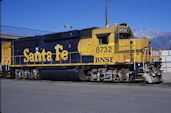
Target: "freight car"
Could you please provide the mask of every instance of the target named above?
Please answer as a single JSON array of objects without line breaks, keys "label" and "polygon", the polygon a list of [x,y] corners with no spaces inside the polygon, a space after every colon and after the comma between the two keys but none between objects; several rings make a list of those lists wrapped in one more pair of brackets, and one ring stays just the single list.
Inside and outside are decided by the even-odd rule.
[{"label": "freight car", "polygon": [[66,70],[71,69],[78,73],[80,80],[99,81],[105,81],[124,82],[145,81],[149,83],[154,83],[162,81],[162,71],[160,70],[161,64],[160,59],[154,62],[151,53],[150,40],[143,38],[134,38],[133,34],[130,28],[127,24],[116,24],[118,25],[109,26],[105,28],[92,28],[62,32],[31,37],[23,38],[18,39],[10,42],[6,42],[2,43],[2,57],[3,73],[10,72],[9,76],[13,78],[34,79],[40,79],[40,71],[45,69]]}]

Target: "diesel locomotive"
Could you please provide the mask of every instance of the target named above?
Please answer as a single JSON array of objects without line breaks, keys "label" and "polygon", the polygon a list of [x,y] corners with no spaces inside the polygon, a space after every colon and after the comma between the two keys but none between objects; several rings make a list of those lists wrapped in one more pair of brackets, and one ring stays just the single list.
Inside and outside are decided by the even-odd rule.
[{"label": "diesel locomotive", "polygon": [[85,29],[68,31],[36,36],[17,39],[12,41],[3,41],[1,50],[2,72],[3,76],[7,75],[12,78],[23,79],[41,79],[40,70],[48,70],[52,69],[57,70],[66,70],[71,69],[76,72],[81,80],[96,81],[106,81],[123,82],[127,82],[144,81],[150,83],[159,83],[162,81],[161,60],[161,55],[158,59],[154,61],[154,57],[152,55],[152,51],[149,39],[143,38],[134,38],[133,33],[130,28],[127,24],[118,24],[110,26],[103,28],[98,28],[94,27]]}]

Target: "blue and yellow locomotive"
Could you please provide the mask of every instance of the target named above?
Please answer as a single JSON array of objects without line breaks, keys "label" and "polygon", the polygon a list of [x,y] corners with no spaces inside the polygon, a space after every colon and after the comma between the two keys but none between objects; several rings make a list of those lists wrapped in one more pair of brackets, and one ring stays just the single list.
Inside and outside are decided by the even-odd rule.
[{"label": "blue and yellow locomotive", "polygon": [[[62,32],[31,37],[23,38],[8,42],[2,42],[2,58],[3,72],[8,71],[10,72],[10,77],[21,78],[36,79],[40,79],[40,71],[46,69],[50,69],[63,70],[72,69],[78,73],[80,80],[100,81],[128,82],[138,81],[142,81],[144,80],[149,83],[154,83],[162,81],[162,76],[160,68],[161,66],[160,57],[159,60],[154,62],[151,54],[150,39],[134,38],[133,34],[130,28],[127,24],[118,24],[120,25],[115,25],[104,28],[92,28]],[[8,67],[8,70],[5,69]]]}]

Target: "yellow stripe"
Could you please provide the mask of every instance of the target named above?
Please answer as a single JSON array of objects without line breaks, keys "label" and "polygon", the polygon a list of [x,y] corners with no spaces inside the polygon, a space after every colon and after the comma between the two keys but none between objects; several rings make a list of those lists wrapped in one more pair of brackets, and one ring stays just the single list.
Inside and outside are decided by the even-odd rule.
[{"label": "yellow stripe", "polygon": [[[65,64],[29,64],[23,65],[25,64],[21,65],[11,65],[11,67],[23,67],[21,66],[27,67],[31,67],[44,66],[75,66],[88,65],[115,65],[115,63],[100,63],[102,64],[96,63],[67,63],[69,64],[63,63]],[[132,64],[130,63],[125,63],[128,64]]]},{"label": "yellow stripe", "polygon": [[143,75],[145,73],[138,73],[138,75]]},{"label": "yellow stripe", "polygon": [[35,64],[21,65],[11,65],[11,67],[22,67],[20,66],[30,67],[43,66],[74,66],[87,65],[101,65],[101,64],[87,63],[75,63],[71,64]]},{"label": "yellow stripe", "polygon": [[140,69],[143,69],[143,67],[140,67]]},{"label": "yellow stripe", "polygon": [[144,81],[144,79],[135,79],[135,81]]}]

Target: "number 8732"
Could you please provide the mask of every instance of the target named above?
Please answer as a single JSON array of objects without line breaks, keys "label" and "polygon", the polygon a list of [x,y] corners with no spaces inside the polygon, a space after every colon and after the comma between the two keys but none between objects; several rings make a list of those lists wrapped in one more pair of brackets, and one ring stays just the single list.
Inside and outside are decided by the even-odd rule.
[{"label": "number 8732", "polygon": [[96,47],[96,53],[108,53],[106,52],[111,53],[112,51],[112,47],[110,46],[105,46],[103,47]]}]

